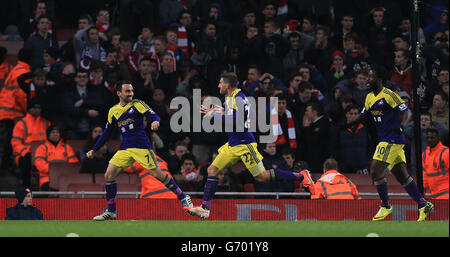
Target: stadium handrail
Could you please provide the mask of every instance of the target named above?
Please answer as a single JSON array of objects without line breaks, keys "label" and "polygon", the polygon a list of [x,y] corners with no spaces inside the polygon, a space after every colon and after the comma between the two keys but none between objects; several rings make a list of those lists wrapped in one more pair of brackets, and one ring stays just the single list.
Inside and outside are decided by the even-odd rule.
[{"label": "stadium handrail", "polygon": [[[311,194],[307,192],[216,192],[215,196],[216,195],[231,196],[275,196],[277,200],[281,196],[308,196]],[[79,195],[83,198],[87,195],[104,195],[106,191],[80,191],[76,192],[66,191],[57,191],[59,192],[51,191],[33,191],[33,195],[37,196],[40,195]],[[129,195],[134,194],[138,199],[141,192],[117,192],[117,195]],[[0,197],[5,196],[14,196],[15,193],[11,191],[0,191]],[[362,192],[358,195],[365,196],[378,196],[378,193]],[[408,196],[408,193],[389,193],[390,196]],[[193,195],[203,195],[203,192],[185,192],[186,194]]]}]

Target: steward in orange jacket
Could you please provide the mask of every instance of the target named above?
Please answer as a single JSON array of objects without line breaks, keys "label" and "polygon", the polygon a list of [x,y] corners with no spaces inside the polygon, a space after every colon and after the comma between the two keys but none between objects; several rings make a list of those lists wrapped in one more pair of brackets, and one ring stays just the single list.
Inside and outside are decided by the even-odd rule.
[{"label": "steward in orange jacket", "polygon": [[422,156],[423,174],[423,178],[424,188],[428,188],[433,199],[449,199],[449,148],[443,145],[439,140],[439,132],[435,129],[428,129],[426,133],[426,141],[428,146]]},{"label": "steward in orange jacket", "polygon": [[47,139],[46,134],[46,129],[50,126],[50,122],[42,117],[40,114],[41,112],[41,108],[40,104],[36,101],[32,101],[29,105],[29,111],[24,118],[20,119],[15,125],[13,131],[11,143],[15,157],[16,165],[20,157],[24,157],[26,154],[31,153],[31,143],[37,141],[44,141]]},{"label": "steward in orange jacket", "polygon": [[5,61],[0,64],[0,90],[3,86],[4,84],[4,82],[9,74],[12,68],[12,66],[10,65]]},{"label": "steward in orange jacket", "polygon": [[311,195],[311,199],[362,199],[354,183],[349,179],[342,174],[337,171],[337,161],[333,159],[327,159],[324,164],[324,169],[325,173],[319,178],[315,184],[315,194]]},{"label": "steward in orange jacket", "polygon": [[11,70],[4,83],[4,85],[0,92],[0,120],[12,120],[23,117],[26,111],[27,100],[25,92],[21,89],[18,83],[18,77],[23,74],[30,72],[30,65],[24,61],[20,61],[20,57],[17,65]]},{"label": "steward in orange jacket", "polygon": [[31,163],[31,148],[32,142],[38,142],[46,140],[46,131],[50,124],[50,122],[40,116],[41,112],[41,105],[34,99],[30,101],[27,115],[16,123],[14,127],[11,141],[12,149],[16,164],[20,168],[24,187],[30,187]]},{"label": "steward in orange jacket", "polygon": [[37,148],[35,153],[34,160],[34,164],[39,172],[39,181],[41,190],[46,191],[50,191],[49,184],[49,163],[56,162],[61,162],[78,163],[79,161],[75,154],[75,153],[71,146],[66,144],[61,140],[59,128],[55,126],[52,126],[47,129],[47,140]]},{"label": "steward in orange jacket", "polygon": [[[154,177],[144,168],[136,161],[134,164],[125,170],[125,172],[130,173],[137,172],[140,180],[141,186],[141,191],[140,198],[143,199],[155,198],[164,199],[177,199],[177,196],[160,181]],[[157,161],[159,167],[162,173],[166,174],[171,177],[172,177],[168,169],[168,164],[158,156],[155,154]]]}]

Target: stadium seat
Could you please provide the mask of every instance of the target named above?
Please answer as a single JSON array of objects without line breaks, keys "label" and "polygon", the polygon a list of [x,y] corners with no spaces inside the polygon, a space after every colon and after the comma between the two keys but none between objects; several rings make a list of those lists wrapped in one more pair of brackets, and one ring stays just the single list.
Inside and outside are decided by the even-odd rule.
[{"label": "stadium seat", "polygon": [[87,140],[67,140],[66,143],[72,147],[75,153],[80,160],[80,151],[83,147],[86,144]]},{"label": "stadium seat", "polygon": [[[118,192],[139,192],[140,194],[140,184],[130,184],[118,183]],[[132,193],[128,194],[117,194],[117,198],[136,198],[140,196],[135,194],[137,193]]]},{"label": "stadium seat", "polygon": [[[246,183],[248,184],[244,184],[244,192],[255,192],[255,188],[253,183]],[[250,199],[252,199],[256,197],[253,195],[245,195],[245,198]]]},{"label": "stadium seat", "polygon": [[62,41],[63,42],[58,42],[61,47],[65,42],[63,41],[68,41],[73,38],[74,34],[78,31],[75,29],[60,29],[56,30],[56,37],[58,41]]},{"label": "stadium seat", "polygon": [[86,195],[76,194],[75,196],[71,195],[62,195],[61,198],[69,198],[67,197],[74,198],[104,198],[104,189],[102,185],[89,183],[72,183],[74,184],[69,184],[67,187],[67,191],[74,192],[78,193],[83,191],[90,192],[102,192],[102,194],[84,194]]},{"label": "stadium seat", "polygon": [[349,179],[358,187],[358,186],[367,185],[373,185],[373,182],[371,176],[368,174],[360,174],[346,173],[345,176]]},{"label": "stadium seat", "polygon": [[[49,170],[50,188],[58,189],[59,187],[58,177],[64,174],[79,174],[79,171],[81,167],[81,163],[72,163],[62,162],[58,162],[56,163],[50,163],[49,166]],[[92,175],[88,174],[89,175],[92,177]]]},{"label": "stadium seat", "polygon": [[56,188],[60,191],[67,191],[68,185],[73,184],[93,184],[93,178],[92,174],[82,174],[79,173],[75,174],[61,174],[58,178],[58,186],[60,187]]}]

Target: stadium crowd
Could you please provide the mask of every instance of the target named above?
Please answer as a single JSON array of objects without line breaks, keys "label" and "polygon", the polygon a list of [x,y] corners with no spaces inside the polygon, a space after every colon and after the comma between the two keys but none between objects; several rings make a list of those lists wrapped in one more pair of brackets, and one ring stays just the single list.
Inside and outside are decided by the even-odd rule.
[{"label": "stadium crowd", "polygon": [[[280,167],[287,170],[309,169],[313,173],[322,173],[324,161],[332,157],[339,163],[339,172],[367,174],[370,160],[377,143],[373,127],[357,122],[364,104],[369,70],[374,64],[386,69],[386,86],[398,93],[411,109],[419,108],[422,137],[422,153],[427,149],[426,132],[429,127],[437,128],[442,145],[448,146],[449,108],[448,104],[449,90],[448,52],[449,48],[448,2],[436,0],[422,2],[418,37],[421,53],[418,59],[420,83],[418,90],[420,102],[414,102],[412,79],[411,14],[409,0],[387,1],[357,0],[339,1],[306,1],[286,0],[264,1],[242,0],[217,0],[105,1],[83,14],[56,13],[55,1],[33,1],[33,6],[23,6],[22,1],[6,1],[3,12],[29,13],[25,15],[1,15],[0,41],[23,41],[17,64],[8,64],[6,60],[8,49],[0,47],[0,136],[1,176],[12,167],[18,170],[24,186],[30,186],[30,170],[34,165],[41,175],[40,188],[44,191],[48,176],[48,161],[59,160],[82,163],[81,173],[104,172],[111,153],[107,145],[98,152],[94,161],[84,157],[102,131],[108,109],[118,102],[114,85],[119,81],[132,81],[135,98],[146,102],[161,118],[161,128],[155,132],[148,132],[158,156],[167,162],[167,169],[184,191],[202,191],[207,174],[205,169],[217,154],[217,150],[227,139],[226,133],[187,132],[175,133],[170,129],[170,118],[179,110],[169,108],[172,99],[182,95],[193,105],[193,89],[200,89],[202,97],[213,96],[221,98],[217,87],[220,74],[226,71],[236,73],[240,80],[240,87],[248,97],[278,97],[278,113],[266,113],[278,117],[276,142],[259,145],[265,168]],[[219,191],[243,191],[242,185],[253,184],[256,192],[291,192],[304,190],[293,182],[260,184],[247,172],[239,172],[242,166],[236,165],[220,174]],[[408,141],[405,147],[411,175],[416,173],[413,122],[404,127]],[[56,36],[63,25],[73,24],[76,18],[79,24],[69,40],[61,45]],[[73,150],[61,140],[86,140],[86,146],[81,149],[78,160],[74,160]],[[48,140],[36,151],[42,155],[31,156],[31,141]],[[191,108],[191,116],[198,110]],[[120,139],[117,132],[113,138]]]}]

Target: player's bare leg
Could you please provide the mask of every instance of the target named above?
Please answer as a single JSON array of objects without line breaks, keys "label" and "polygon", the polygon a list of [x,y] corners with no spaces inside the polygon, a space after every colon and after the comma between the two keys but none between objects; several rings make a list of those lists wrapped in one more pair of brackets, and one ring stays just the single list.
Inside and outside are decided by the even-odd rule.
[{"label": "player's bare leg", "polygon": [[182,203],[183,207],[193,207],[193,204],[190,196],[183,193],[183,192],[180,187],[176,184],[175,180],[168,175],[163,173],[159,168],[157,168],[149,170],[149,173],[154,177],[160,181],[169,189],[176,194],[178,198]]},{"label": "player's bare leg", "polygon": [[99,221],[103,221],[109,219],[117,219],[116,203],[117,185],[115,180],[120,173],[122,172],[122,168],[115,165],[110,162],[104,176],[105,180],[106,199],[108,203],[108,207],[103,213],[99,215],[94,217],[93,220]]},{"label": "player's bare leg", "polygon": [[372,160],[370,170],[370,174],[372,178],[377,189],[378,194],[382,203],[379,210],[372,220],[375,221],[383,220],[392,213],[392,208],[389,202],[388,190],[387,185],[387,181],[384,176],[386,168],[388,167],[388,163],[376,160]]}]

